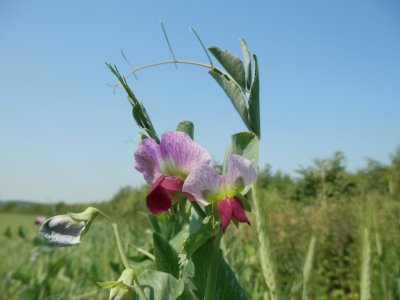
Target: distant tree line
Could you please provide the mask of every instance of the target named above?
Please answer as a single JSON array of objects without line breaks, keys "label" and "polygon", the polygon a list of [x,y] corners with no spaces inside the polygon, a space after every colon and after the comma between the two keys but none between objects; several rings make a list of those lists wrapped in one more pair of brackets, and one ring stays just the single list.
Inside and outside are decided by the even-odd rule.
[{"label": "distant tree line", "polygon": [[314,201],[349,200],[355,196],[364,196],[370,193],[377,193],[383,195],[388,195],[395,200],[400,201],[400,147],[399,145],[391,156],[390,154],[390,163],[387,165],[372,159],[367,158],[365,167],[359,170],[352,172],[346,171],[345,160],[345,155],[339,151],[335,152],[332,157],[323,159],[314,159],[311,166],[305,167],[299,167],[296,171],[297,176],[290,176],[279,171],[273,172],[269,164],[259,173],[258,183],[260,187],[275,193],[287,200],[309,203]]}]

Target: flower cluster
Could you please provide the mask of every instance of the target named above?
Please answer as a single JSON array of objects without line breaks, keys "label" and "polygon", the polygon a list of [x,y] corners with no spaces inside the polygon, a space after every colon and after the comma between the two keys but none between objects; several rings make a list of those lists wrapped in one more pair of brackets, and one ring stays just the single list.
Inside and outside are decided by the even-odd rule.
[{"label": "flower cluster", "polygon": [[223,232],[232,219],[242,222],[248,222],[240,197],[257,177],[255,170],[248,159],[238,155],[231,155],[228,159],[228,168],[226,174],[220,176],[209,164],[212,158],[207,151],[192,140],[186,133],[178,131],[171,131],[163,134],[158,145],[154,139],[148,138],[142,141],[135,153],[135,169],[142,173],[147,183],[152,186],[146,198],[146,204],[151,213],[156,214],[162,213],[170,208],[175,198],[184,195],[191,201],[195,201],[203,205],[215,204],[220,218]]}]

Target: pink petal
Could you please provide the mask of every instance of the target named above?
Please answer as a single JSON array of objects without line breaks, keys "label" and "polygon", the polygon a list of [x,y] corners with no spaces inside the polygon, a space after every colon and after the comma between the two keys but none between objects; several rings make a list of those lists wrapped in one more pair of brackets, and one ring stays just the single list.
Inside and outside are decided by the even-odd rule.
[{"label": "pink petal", "polygon": [[134,155],[136,163],[135,164],[135,169],[142,173],[145,179],[148,184],[153,184],[161,175],[160,166],[159,162],[161,157],[159,146],[154,139],[148,138],[142,141]]},{"label": "pink petal", "polygon": [[250,226],[250,223],[245,213],[245,211],[241,202],[238,198],[235,198],[231,199],[231,204],[233,211],[233,217],[239,222],[244,222],[249,224]]},{"label": "pink petal", "polygon": [[232,207],[230,204],[230,198],[223,200],[217,202],[217,210],[221,220],[221,223],[223,232],[225,232],[226,229],[229,224],[231,219],[232,219],[232,215],[233,211],[232,212]]},{"label": "pink petal", "polygon": [[235,198],[227,198],[225,199],[217,202],[217,210],[221,220],[221,222],[223,233],[226,229],[229,224],[231,219],[233,218],[237,220],[239,222],[245,222],[249,224],[250,224],[249,220],[248,220],[244,210],[242,204],[239,199]]},{"label": "pink petal", "polygon": [[146,202],[147,206],[151,213],[156,214],[162,213],[170,208],[172,204],[172,201],[169,195],[167,190],[162,186],[163,181],[164,183],[165,178],[164,176],[160,176],[156,181],[149,192],[146,198]]},{"label": "pink petal", "polygon": [[[211,161],[211,157],[207,151],[203,148],[194,142],[186,133],[178,131],[172,131],[164,133],[161,137],[160,148],[161,158],[162,160],[174,165],[184,173],[188,173],[195,167],[203,164],[207,164]],[[178,174],[176,174],[164,174],[174,176]]]},{"label": "pink petal", "polygon": [[257,177],[256,170],[252,166],[251,161],[241,156],[237,155],[231,155],[228,160],[228,170],[224,177],[225,177],[227,185],[230,187],[233,187],[241,191],[245,189],[245,187],[249,186]]},{"label": "pink petal", "polygon": [[222,178],[214,169],[207,165],[201,165],[190,172],[183,185],[182,191],[191,194],[196,200],[204,205],[209,204],[206,202],[212,202],[216,200],[215,198],[219,192],[219,189],[221,184]]}]

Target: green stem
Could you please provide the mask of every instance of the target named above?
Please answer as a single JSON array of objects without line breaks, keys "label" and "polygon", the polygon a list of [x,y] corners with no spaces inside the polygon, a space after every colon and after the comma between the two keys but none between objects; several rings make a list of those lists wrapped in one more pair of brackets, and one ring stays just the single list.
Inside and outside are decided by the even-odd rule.
[{"label": "green stem", "polygon": [[207,281],[205,295],[205,300],[214,300],[215,298],[215,294],[216,286],[218,275],[218,270],[220,250],[220,244],[222,236],[222,230],[219,230],[215,237],[213,237],[212,248],[210,253],[208,269],[207,277]]},{"label": "green stem", "polygon": [[207,216],[206,215],[202,208],[200,206],[196,201],[192,201],[190,202],[198,215],[203,219]]},{"label": "green stem", "polygon": [[271,256],[270,258],[271,249],[268,237],[265,221],[265,216],[263,212],[261,201],[258,194],[258,188],[257,184],[254,184],[251,190],[251,192],[253,203],[253,208],[255,216],[257,233],[258,238],[259,242],[259,253],[262,273],[269,292],[269,299],[274,300],[278,300],[274,271],[272,264]]},{"label": "green stem", "polygon": [[119,252],[124,265],[125,269],[129,269],[130,267],[123,247],[122,242],[117,225],[118,224],[114,223],[112,225],[116,239]]},{"label": "green stem", "polygon": [[[194,61],[175,59],[171,60],[163,61],[159,62],[150,64],[135,68],[124,77],[127,78],[133,75],[142,70],[154,67],[161,65],[172,64],[185,64],[198,66],[210,69],[214,68],[213,67],[213,65]],[[119,83],[118,83],[114,85],[114,89],[115,88],[121,84]]]},{"label": "green stem", "polygon": [[144,293],[140,285],[137,277],[135,273],[132,268],[130,268],[128,260],[125,253],[120,235],[117,224],[113,223],[112,225],[116,239],[119,252],[124,265],[125,269],[131,269],[133,272],[133,276],[134,286],[137,293],[138,293],[141,300],[147,300],[147,298]]}]

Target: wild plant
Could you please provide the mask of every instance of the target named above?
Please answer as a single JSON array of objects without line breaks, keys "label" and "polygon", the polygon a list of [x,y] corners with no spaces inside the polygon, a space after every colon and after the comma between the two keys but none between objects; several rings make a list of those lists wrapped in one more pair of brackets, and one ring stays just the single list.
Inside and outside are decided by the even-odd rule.
[{"label": "wild plant", "polygon": [[[142,250],[154,259],[154,263],[149,267],[142,269],[134,268],[128,260],[118,226],[105,213],[91,206],[81,213],[71,213],[55,216],[47,220],[40,228],[40,234],[48,241],[58,246],[67,246],[78,245],[86,232],[92,227],[97,216],[102,216],[111,222],[117,246],[124,268],[119,278],[115,280],[97,283],[102,287],[110,290],[110,299],[247,299],[243,288],[221,252],[221,240],[231,224],[250,223],[245,211],[254,210],[260,246],[260,254],[262,270],[270,299],[277,299],[275,279],[260,201],[253,183],[257,177],[260,130],[260,90],[258,61],[256,55],[251,56],[245,40],[241,40],[243,60],[230,52],[216,47],[210,47],[206,50],[196,31],[192,30],[205,51],[209,63],[204,63],[177,59],[174,54],[167,35],[165,36],[172,55],[172,59],[135,68],[127,75],[123,77],[115,65],[106,64],[118,81],[117,85],[124,89],[132,108],[132,115],[139,128],[139,144],[134,155],[136,170],[140,172],[151,187],[146,197],[146,204],[149,211],[148,218],[152,230],[153,248]],[[224,91],[241,118],[248,131],[233,134],[225,154],[222,170],[217,170],[211,166],[211,156],[208,151],[194,141],[194,124],[186,120],[180,122],[175,129],[159,135],[156,131],[152,121],[143,104],[136,96],[128,84],[126,78],[144,69],[164,64],[187,64],[205,68]],[[213,55],[222,67],[218,67],[212,60],[209,53]]]}]

